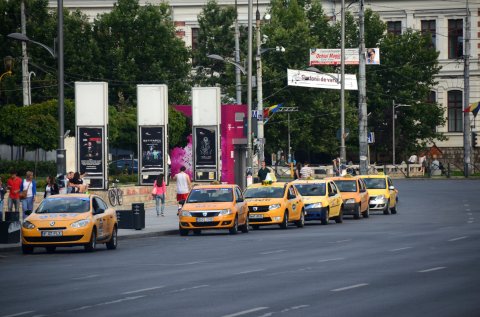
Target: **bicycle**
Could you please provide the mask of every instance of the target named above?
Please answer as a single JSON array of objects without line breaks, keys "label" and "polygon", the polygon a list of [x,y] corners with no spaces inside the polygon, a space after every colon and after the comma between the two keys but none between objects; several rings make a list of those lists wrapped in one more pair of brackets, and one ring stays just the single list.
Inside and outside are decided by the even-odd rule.
[{"label": "bicycle", "polygon": [[116,184],[120,181],[117,178],[116,180],[112,182],[112,187],[108,189],[108,195],[109,201],[112,206],[121,205],[123,204],[123,194],[122,190],[118,188]]}]

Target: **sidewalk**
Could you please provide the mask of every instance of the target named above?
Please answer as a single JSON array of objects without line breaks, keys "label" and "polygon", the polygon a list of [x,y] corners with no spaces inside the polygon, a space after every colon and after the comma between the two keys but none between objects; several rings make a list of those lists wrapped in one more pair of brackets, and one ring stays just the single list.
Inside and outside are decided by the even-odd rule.
[{"label": "sidewalk", "polygon": [[[118,232],[119,247],[121,247],[121,241],[127,239],[131,239],[157,236],[178,234],[178,228],[177,205],[166,205],[164,217],[156,215],[155,207],[146,208],[145,213],[145,228],[141,230],[129,229],[119,229]],[[11,251],[20,252],[21,248],[21,243],[17,243],[13,244],[0,244],[0,252],[9,252]],[[118,210],[132,208],[128,205],[124,205],[117,208]],[[102,247],[100,244],[98,248]]]}]

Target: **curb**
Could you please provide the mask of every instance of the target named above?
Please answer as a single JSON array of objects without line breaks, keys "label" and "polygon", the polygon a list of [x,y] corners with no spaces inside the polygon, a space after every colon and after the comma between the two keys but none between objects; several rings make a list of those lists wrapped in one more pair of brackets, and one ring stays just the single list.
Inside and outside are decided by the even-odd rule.
[{"label": "curb", "polygon": [[[144,238],[163,236],[172,235],[177,235],[179,234],[178,229],[172,229],[170,230],[159,231],[153,232],[148,232],[129,235],[122,236],[118,236],[118,240],[128,240]],[[18,246],[6,247],[0,247],[0,252],[4,253],[6,252],[10,252],[21,251],[21,247],[19,244]]]}]

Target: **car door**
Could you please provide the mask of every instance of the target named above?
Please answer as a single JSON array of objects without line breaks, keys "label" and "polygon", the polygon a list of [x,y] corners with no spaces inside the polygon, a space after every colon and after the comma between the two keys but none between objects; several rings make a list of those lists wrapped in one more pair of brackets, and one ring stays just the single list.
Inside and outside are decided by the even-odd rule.
[{"label": "car door", "polygon": [[245,204],[244,198],[239,188],[235,186],[234,191],[235,203],[235,207],[237,211],[239,224],[244,224],[248,215],[246,203]]},{"label": "car door", "polygon": [[330,209],[330,216],[338,216],[340,213],[341,205],[342,201],[341,198],[340,193],[334,182],[328,182],[328,188],[329,194],[328,194]]},{"label": "car door", "polygon": [[300,219],[301,207],[299,203],[300,201],[300,195],[298,195],[293,186],[289,184],[287,188],[287,194],[289,213],[289,218],[292,220],[296,220]]},{"label": "car door", "polygon": [[105,233],[109,236],[111,235],[115,221],[116,213],[115,215],[115,210],[112,209],[114,208],[109,208],[106,202],[102,199],[98,197],[96,197],[98,200],[99,205],[101,209],[105,210],[103,220],[104,218]]},{"label": "car door", "polygon": [[359,191],[360,197],[360,202],[361,204],[360,209],[362,212],[367,210],[369,201],[368,200],[368,193],[366,189],[366,186],[363,180],[361,178],[357,180],[358,184]]},{"label": "car door", "polygon": [[98,240],[102,240],[105,239],[108,234],[108,223],[107,221],[105,209],[104,209],[102,204],[100,198],[94,196],[92,202],[93,217],[96,229],[97,229],[97,236]]}]

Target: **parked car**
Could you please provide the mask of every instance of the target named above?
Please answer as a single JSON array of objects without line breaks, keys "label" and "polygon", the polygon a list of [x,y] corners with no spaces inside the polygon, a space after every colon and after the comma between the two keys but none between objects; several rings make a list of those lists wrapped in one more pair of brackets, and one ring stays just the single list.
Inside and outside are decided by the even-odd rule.
[{"label": "parked car", "polygon": [[115,210],[111,208],[99,197],[95,195],[79,194],[71,195],[57,195],[51,196],[43,200],[37,209],[26,218],[22,225],[22,250],[24,254],[33,253],[35,247],[45,247],[48,252],[54,252],[57,247],[84,246],[86,251],[94,251],[96,247],[97,243],[105,243],[108,249],[116,249],[117,245],[117,219]]},{"label": "parked car", "polygon": [[[113,173],[117,174],[122,173],[127,173],[129,174],[134,173],[138,173],[138,159],[121,159],[119,160],[113,161],[109,163],[109,167]],[[132,160],[133,162],[133,167],[132,164]]]},{"label": "parked car", "polygon": [[353,215],[354,219],[359,219],[361,214],[365,218],[369,218],[369,195],[365,183],[363,179],[357,176],[353,176],[348,174],[343,176],[328,178],[334,181],[340,191],[343,202],[342,208],[343,210],[343,215]]},{"label": "parked car", "polygon": [[398,210],[397,204],[397,200],[398,190],[394,186],[391,178],[387,175],[381,174],[375,175],[364,175],[360,176],[364,179],[370,198],[369,199],[369,205],[370,211],[383,211],[383,213],[387,215],[391,212],[392,214],[396,214]]}]

